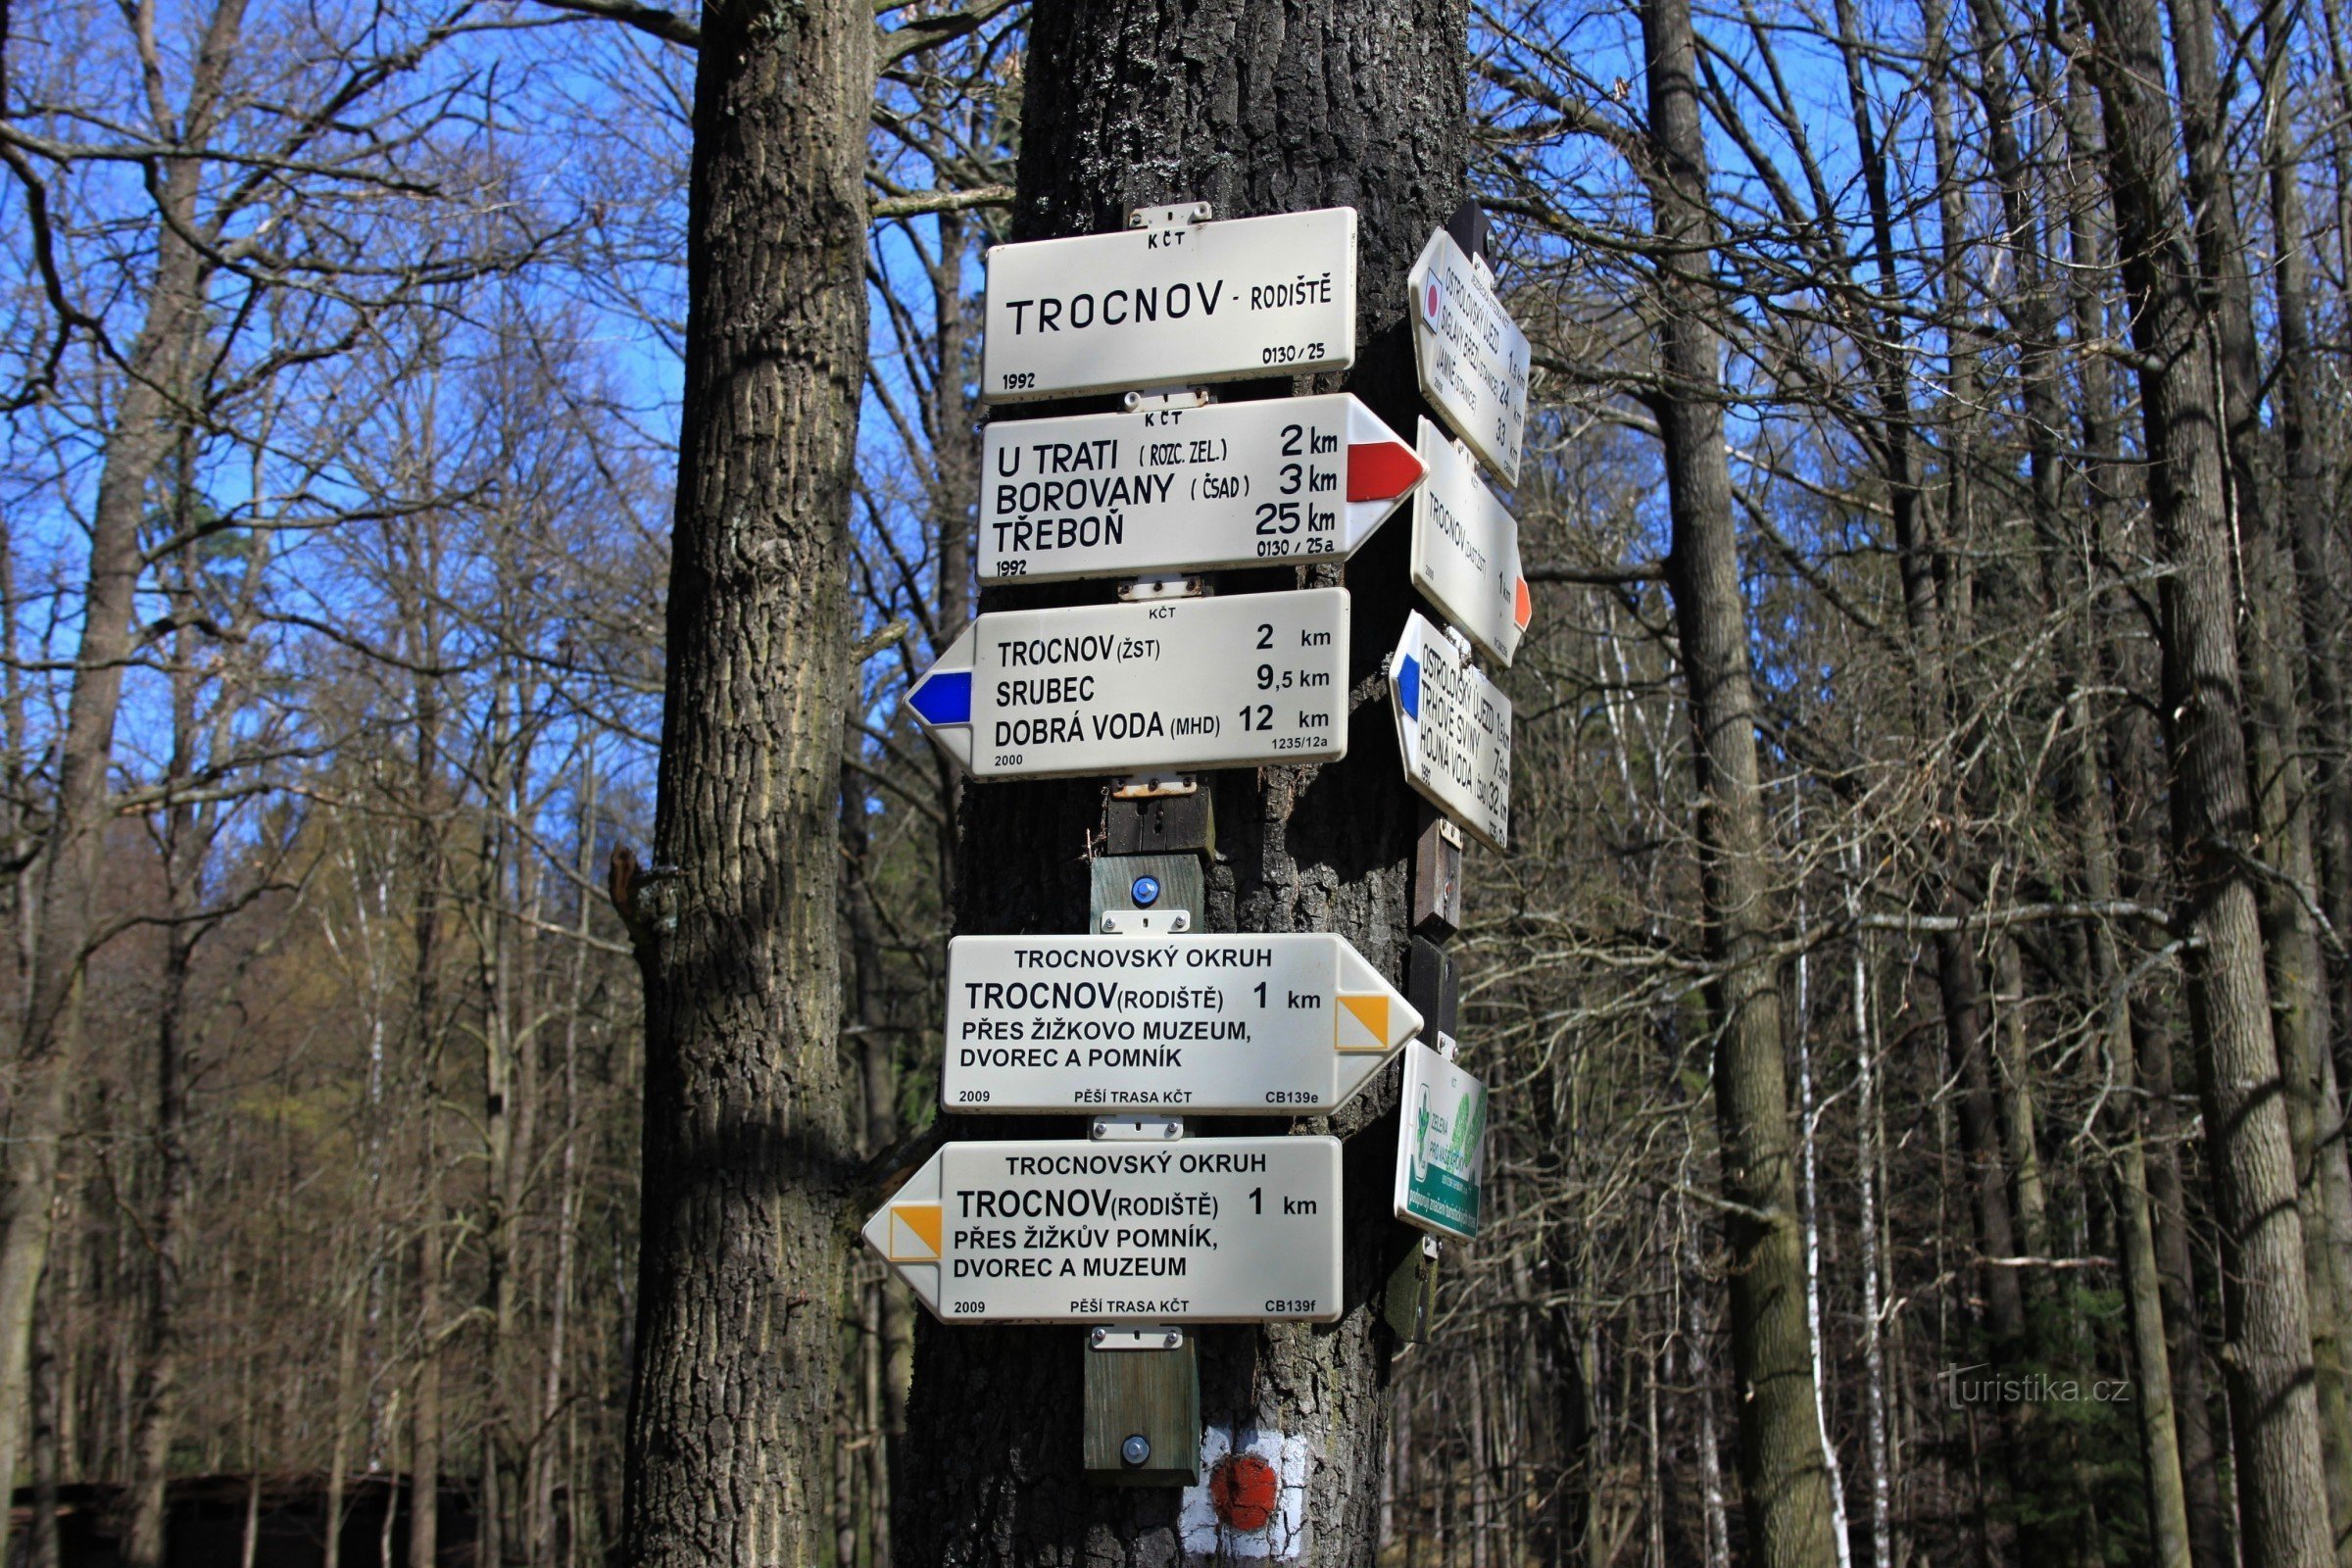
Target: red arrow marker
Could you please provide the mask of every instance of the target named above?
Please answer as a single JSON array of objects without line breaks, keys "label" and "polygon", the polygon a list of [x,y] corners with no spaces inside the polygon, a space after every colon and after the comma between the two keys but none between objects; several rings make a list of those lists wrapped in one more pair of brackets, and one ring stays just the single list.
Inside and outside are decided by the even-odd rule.
[{"label": "red arrow marker", "polygon": [[1345,480],[1347,504],[1343,553],[1350,556],[1424,480],[1429,472],[1427,460],[1357,399],[1348,395]]},{"label": "red arrow marker", "polygon": [[1516,625],[1523,631],[1529,624],[1532,617],[1532,604],[1529,586],[1524,576],[1516,580],[1514,607],[1514,617]]},{"label": "red arrow marker", "polygon": [[1347,498],[1350,503],[1393,500],[1408,492],[1423,476],[1427,468],[1416,452],[1406,444],[1393,439],[1366,443],[1350,443],[1348,448],[1347,478]]}]

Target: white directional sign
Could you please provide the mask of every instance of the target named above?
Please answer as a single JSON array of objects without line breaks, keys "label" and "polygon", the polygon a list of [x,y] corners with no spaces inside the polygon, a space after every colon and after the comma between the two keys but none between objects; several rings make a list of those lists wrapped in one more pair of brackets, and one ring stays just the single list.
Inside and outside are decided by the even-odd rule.
[{"label": "white directional sign", "polygon": [[1312,590],[982,614],[908,691],[906,705],[936,744],[980,778],[1071,776],[1334,760],[1347,753],[1348,591]]},{"label": "white directional sign", "polygon": [[1467,653],[1417,612],[1411,612],[1388,671],[1407,782],[1470,833],[1498,851],[1507,849],[1512,707],[1508,698],[1476,668]]},{"label": "white directional sign", "polygon": [[1356,212],[1350,207],[1248,219],[1169,225],[994,247],[987,255],[982,397],[990,402],[1341,369],[1354,363]]},{"label": "white directional sign", "polygon": [[1409,273],[1415,357],[1422,393],[1453,428],[1507,484],[1517,482],[1526,415],[1530,356],[1529,341],[1501,305],[1492,284],[1447,232],[1436,230]]},{"label": "white directional sign", "polygon": [[1332,1110],[1359,1092],[1422,1023],[1420,1015],[1344,938],[1334,934],[1185,934],[1170,935],[965,936],[951,941],[942,1104],[952,1109],[986,1112],[1082,1109],[1306,1114]]},{"label": "white directional sign", "polygon": [[1413,585],[1483,651],[1507,669],[1532,614],[1531,595],[1521,571],[1516,521],[1480,476],[1477,468],[1435,424],[1423,417],[1418,424],[1418,450],[1430,475],[1415,495],[1410,572]]},{"label": "white directional sign", "polygon": [[1341,1314],[1341,1144],[1331,1137],[1254,1137],[1136,1142],[1024,1141],[948,1143],[869,1220],[862,1234],[936,1315],[949,1322],[1178,1323],[1337,1319]]},{"label": "white directional sign", "polygon": [[984,434],[979,574],[982,581],[1135,575],[1350,557],[1421,479],[1424,460],[1351,394],[1047,419],[991,421]]}]

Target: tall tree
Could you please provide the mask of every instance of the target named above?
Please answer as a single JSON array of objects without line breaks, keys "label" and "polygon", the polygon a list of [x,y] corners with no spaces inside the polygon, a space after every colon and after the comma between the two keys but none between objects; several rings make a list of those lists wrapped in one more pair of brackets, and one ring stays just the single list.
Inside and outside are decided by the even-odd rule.
[{"label": "tall tree", "polygon": [[1716,1031],[1715,1089],[1730,1252],[1730,1323],[1740,1425],[1740,1466],[1752,1546],[1770,1568],[1828,1563],[1837,1556],[1807,1327],[1779,983],[1767,956],[1773,894],[1756,740],[1749,637],[1726,448],[1716,299],[1706,269],[1715,233],[1689,0],[1644,0],[1641,14],[1647,68],[1647,171],[1661,316],[1655,330],[1659,384],[1652,401],[1664,449],[1672,539],[1667,565],[1693,749],[1706,952],[1719,971],[1708,990],[1711,1027]]},{"label": "tall tree", "polygon": [[874,9],[860,0],[816,0],[789,7],[720,0],[705,8],[696,76],[688,251],[686,385],[666,628],[666,699],[654,864],[640,876],[616,857],[613,894],[629,922],[646,987],[648,1043],[637,1373],[629,1407],[622,1555],[631,1564],[819,1562],[844,1278],[837,1188],[852,1151],[839,1036],[837,792],[850,666],[845,580],[857,415],[865,363],[865,136],[874,83]]},{"label": "tall tree", "polygon": [[[151,186],[160,220],[146,314],[124,357],[127,371],[92,508],[82,631],[58,758],[58,796],[37,860],[29,966],[18,1026],[5,1196],[0,1196],[0,1483],[13,1483],[21,1451],[34,1300],[48,1258],[61,1144],[67,1135],[70,1087],[81,1069],[83,978],[97,916],[97,892],[110,810],[108,778],[126,662],[134,648],[133,617],[141,566],[139,540],[149,481],[172,447],[174,415],[187,404],[189,364],[204,321],[204,280],[212,269],[200,237],[201,146],[224,109],[221,96],[243,33],[244,0],[221,0],[206,18],[182,104],[169,102],[160,75],[152,81],[153,130],[172,152],[152,162]],[[0,1519],[0,1551],[6,1548],[6,1520]]]},{"label": "tall tree", "polygon": [[2242,1549],[2248,1565],[2318,1564],[2331,1557],[2305,1280],[2305,1250],[2282,1074],[2274,1037],[2252,860],[2256,827],[2244,738],[2230,513],[2205,299],[2176,163],[2176,122],[2163,93],[2163,47],[2153,0],[2092,0],[2085,7],[2095,33],[2087,64],[2101,96],[2120,262],[2138,363],[2150,501],[2163,564],[2164,709],[2172,766],[2173,846],[2180,888],[2178,923],[2193,943],[2184,959],[2213,1192],[2222,1233]]},{"label": "tall tree", "polygon": [[[1121,227],[1130,207],[1200,199],[1221,219],[1349,204],[1358,210],[1358,367],[1341,380],[1400,430],[1420,410],[1406,335],[1404,280],[1415,255],[1463,195],[1467,146],[1465,12],[1458,0],[1309,0],[1279,8],[1238,0],[1120,0],[1112,5],[1052,0],[1033,9],[1013,237],[1037,239]],[[1173,1494],[1095,1488],[1081,1470],[1081,1353],[1074,1331],[953,1327],[921,1324],[893,1541],[900,1561],[929,1564],[1128,1565],[1172,1561]],[[1396,762],[1380,676],[1408,606],[1402,528],[1390,527],[1351,563],[1350,687],[1359,694],[1345,762],[1209,775],[1219,828],[1205,921],[1214,930],[1341,932],[1377,966],[1398,975],[1407,950],[1410,856],[1420,814]],[[1345,1317],[1338,1325],[1204,1331],[1200,1337],[1202,1419],[1300,1437],[1312,1454],[1304,1510],[1315,1562],[1367,1561],[1377,1544],[1391,1341],[1374,1299],[1393,1243],[1387,1192],[1394,1142],[1370,1128],[1394,1102],[1368,1094],[1325,1125],[1348,1138]],[[975,785],[965,790],[956,898],[961,931],[1080,931],[1087,917],[1087,873],[1077,854],[1102,818],[1100,782]],[[1289,588],[1295,574],[1236,577],[1233,588]],[[1289,395],[1291,381],[1229,388],[1226,397]],[[984,609],[1039,602],[1043,595],[1003,593]]]}]

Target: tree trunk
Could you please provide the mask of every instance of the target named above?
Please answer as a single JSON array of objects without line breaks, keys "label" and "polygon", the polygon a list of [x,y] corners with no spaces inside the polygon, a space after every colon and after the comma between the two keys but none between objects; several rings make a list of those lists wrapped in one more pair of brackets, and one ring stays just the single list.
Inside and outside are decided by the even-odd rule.
[{"label": "tree trunk", "polygon": [[[63,732],[57,743],[57,798],[37,865],[32,956],[24,995],[9,1115],[5,1191],[0,1193],[0,1479],[15,1476],[22,1457],[32,1313],[51,1240],[52,1203],[73,1086],[81,1069],[80,998],[111,810],[107,775],[133,630],[141,564],[139,542],[148,481],[171,449],[187,355],[201,327],[207,263],[192,237],[203,166],[195,157],[165,157],[149,174],[159,212],[155,270],[144,321],[131,343],[92,505],[82,623]],[[207,21],[192,66],[185,114],[192,123],[207,121],[241,33],[244,0],[220,0]],[[0,1560],[7,1555],[7,1516],[0,1510]]]},{"label": "tree trunk", "polygon": [[[2348,1398],[2328,1238],[2330,1229],[2317,1137],[2325,1111],[2319,1102],[2320,1057],[2329,1049],[2327,985],[2313,913],[2300,891],[2314,886],[2311,815],[2300,752],[2302,726],[2289,657],[2291,609],[2297,598],[2292,564],[2274,525],[2279,510],[2268,484],[2277,465],[2263,462],[2272,435],[2262,426],[2263,382],[2244,238],[2240,229],[2216,55],[2215,15],[2209,0],[2170,0],[2189,196],[2200,264],[2213,304],[2210,327],[2221,382],[2223,450],[2241,582],[2235,605],[2256,838],[2249,844],[2277,873],[2254,884],[2268,972],[2274,1037],[2287,1094],[2287,1121],[2300,1194],[2309,1322],[2324,1458],[2339,1566],[2352,1568],[2352,1398]],[[2340,1145],[2325,1152],[2340,1161]]]},{"label": "tree trunk", "polygon": [[[2221,1481],[2183,1190],[2169,1024],[2136,1007],[2129,1012],[2135,1057],[2145,1088],[2144,1169],[2160,1284],[2190,1554],[2196,1568],[2231,1568],[2234,1531]],[[2079,68],[2066,75],[2062,111],[2069,160],[2077,169],[2082,194],[2069,203],[2069,245],[2075,268],[2072,314],[2077,342],[2097,342],[2111,330],[2102,290],[2085,284],[2115,263],[2100,218],[2104,148],[2086,76]],[[2122,501],[2122,477],[2111,455],[2121,450],[2116,381],[2106,356],[2081,356],[2080,435],[2090,546],[2095,553],[2113,548],[2113,514]],[[2153,721],[2140,707],[2119,703],[2106,714],[2103,773],[2130,795],[2144,795],[2163,774]],[[2109,806],[2122,894],[2150,903],[2162,901],[2161,854],[2144,806],[2126,811]],[[2149,685],[2124,645],[2103,631],[2091,645],[2089,666],[2117,686],[2143,691]]]},{"label": "tree trunk", "polygon": [[[2352,772],[2344,764],[2348,716],[2340,666],[2343,607],[2328,567],[2327,473],[2318,445],[2321,427],[2316,387],[2324,372],[2310,333],[2311,266],[2299,171],[2293,162],[2292,128],[2284,96],[2297,30],[2283,18],[2265,20],[2269,189],[2278,253],[2274,272],[2278,352],[2277,421],[2282,464],[2282,521],[2295,582],[2306,698],[2303,754],[2313,765],[2306,799],[2320,906],[2337,934],[2352,930]],[[2352,1313],[2352,1219],[2342,1211],[2352,1200],[2352,1176],[2342,1145],[2341,1082],[2348,1012],[2341,984],[2322,990],[2321,1006],[2334,999],[2332,1032],[2319,1062],[2324,1077],[2319,1133],[2323,1183],[2330,1192],[2329,1250],[2338,1307],[2338,1351],[2344,1353],[2347,1315]],[[2338,958],[2338,968],[2352,977],[2352,966]]]},{"label": "tree trunk", "polygon": [[350,1408],[356,1379],[360,1292],[347,1288],[336,1305],[336,1371],[330,1395],[331,1434],[324,1498],[324,1534],[320,1568],[342,1568],[341,1540],[344,1521],[352,1423]]},{"label": "tree trunk", "polygon": [[[1795,962],[1795,1061],[1798,1093],[1796,1109],[1799,1145],[1799,1211],[1805,1267],[1807,1339],[1811,1373],[1816,1393],[1817,1425],[1824,1460],[1838,1568],[1852,1568],[1849,1521],[1844,1504],[1844,1477],[1829,1428],[1829,1406],[1832,1396],[1822,1315],[1822,1257],[1825,1223],[1820,1200],[1818,1116],[1816,1106],[1812,1051],[1812,1013],[1809,956],[1800,954]],[[1807,925],[1801,890],[1797,899],[1796,921],[1800,929]],[[1801,835],[1801,821],[1791,828],[1792,835]]]},{"label": "tree trunk", "polygon": [[[440,1105],[442,924],[447,862],[444,840],[443,692],[423,670],[424,661],[438,658],[441,642],[438,620],[429,611],[408,628],[419,667],[412,682],[416,734],[413,772],[414,891],[411,911],[414,956],[408,1036],[413,1044],[422,1145],[416,1277],[417,1358],[414,1376],[409,1568],[438,1568],[438,1499],[443,1433],[441,1312],[446,1260],[438,1126]],[[416,537],[420,581],[437,582],[439,534],[428,524]]]},{"label": "tree trunk", "polygon": [[2173,771],[2172,804],[2180,928],[2196,941],[2184,957],[2215,1203],[2224,1245],[2241,1538],[2249,1568],[2332,1560],[2313,1375],[2303,1236],[2254,890],[2243,858],[2253,853],[2253,805],[2248,786],[2233,609],[2230,523],[2210,366],[2198,351],[2205,327],[2174,158],[2174,125],[2161,93],[2163,55],[2153,0],[2093,0],[2086,5],[2097,38],[2090,60],[2102,97],[2123,280],[2133,310],[2152,508],[2161,554],[2173,571],[2163,584],[2164,708]]},{"label": "tree trunk", "polygon": [[1706,254],[1714,239],[1689,0],[1648,0],[1642,6],[1651,152],[1658,166],[1649,182],[1663,314],[1655,337],[1665,388],[1656,400],[1674,534],[1667,566],[1692,732],[1706,954],[1723,971],[1707,992],[1716,1044],[1715,1084],[1730,1261],[1730,1328],[1749,1550],[1768,1568],[1816,1568],[1837,1558],[1804,1308],[1805,1272],[1796,1213],[1779,985],[1765,958],[1772,900],[1740,568]]},{"label": "tree trunk", "polygon": [[200,928],[189,921],[196,899],[191,858],[186,841],[195,831],[193,808],[172,807],[173,830],[166,851],[172,862],[169,903],[176,921],[167,932],[164,973],[157,1003],[155,1143],[158,1184],[149,1222],[150,1265],[135,1396],[130,1522],[122,1558],[128,1568],[164,1568],[167,1546],[166,1486],[179,1404],[178,1338],[184,1224],[191,1182],[186,1131],[189,1073],[187,997],[190,969]]},{"label": "tree trunk", "polygon": [[[886,999],[882,933],[873,902],[866,814],[869,796],[858,769],[844,764],[839,814],[844,865],[843,911],[850,952],[850,1013],[860,1034],[858,1044],[863,1116],[861,1152],[869,1160],[891,1147],[898,1137],[899,1054],[902,1038]],[[859,1289],[862,1331],[857,1362],[872,1378],[876,1422],[868,1436],[867,1475],[869,1568],[891,1568],[890,1503],[892,1467],[903,1436],[905,1360],[912,1347],[906,1293],[888,1277]],[[854,754],[858,743],[855,724],[845,731],[844,749]]]},{"label": "tree trunk", "polygon": [[630,1565],[730,1561],[797,1568],[821,1560],[844,1275],[843,1185],[852,1154],[839,1045],[837,803],[844,707],[853,691],[846,580],[855,439],[865,354],[865,140],[873,84],[873,8],[851,0],[813,0],[788,8],[716,0],[704,10],[695,93],[684,417],[667,618],[667,673],[654,866],[639,884],[615,874],[647,992],[647,1064],[636,1374],[628,1414],[621,1558]]},{"label": "tree trunk", "polygon": [[[439,1182],[428,1176],[417,1264],[417,1322],[419,1346],[414,1396],[411,1482],[412,1516],[409,1540],[409,1568],[439,1568],[438,1510],[443,1426],[440,1313],[445,1262]],[[425,1170],[435,1170],[436,1143],[428,1131],[423,1151]],[[433,1095],[429,1087],[426,1094],[428,1125]]]},{"label": "tree trunk", "polygon": [[[1032,14],[1015,235],[1027,239],[1120,228],[1128,207],[1199,198],[1223,219],[1345,204],[1359,210],[1359,365],[1343,382],[1397,429],[1409,429],[1420,407],[1406,337],[1402,282],[1414,257],[1465,191],[1466,15],[1458,0],[1309,0],[1280,8],[1231,0],[1136,0],[1091,5],[1046,0]],[[1080,1335],[1073,1329],[979,1329],[921,1323],[894,1543],[903,1563],[1140,1566],[1175,1560],[1173,1492],[1095,1488],[1081,1471]],[[1394,1143],[1377,1125],[1394,1097],[1372,1094],[1329,1120],[1298,1125],[1347,1135],[1345,1318],[1336,1325],[1200,1331],[1202,1419],[1298,1437],[1309,1450],[1307,1562],[1366,1561],[1377,1538],[1390,1335],[1373,1305],[1396,1230],[1388,1215]],[[1223,931],[1337,930],[1392,977],[1401,972],[1417,805],[1398,772],[1385,705],[1373,699],[1355,712],[1348,759],[1328,766],[1211,774],[1222,857],[1210,869],[1206,926]],[[1085,837],[1102,819],[1099,781],[966,786],[957,886],[959,930],[1080,931],[1087,920]],[[1353,598],[1349,681],[1374,688],[1408,606],[1402,528],[1379,533],[1347,573]],[[1235,580],[1252,587],[1293,587],[1298,574],[1282,570]],[[1239,396],[1287,395],[1288,380],[1232,389]]]},{"label": "tree trunk", "polygon": [[[593,862],[597,836],[599,785],[596,748],[591,743],[581,760],[573,796],[577,805],[575,885],[579,899],[568,969],[562,1054],[562,1141],[558,1174],[559,1194],[554,1277],[549,1288],[549,1316],[532,1481],[527,1560],[538,1568],[554,1568],[564,1559],[557,1551],[559,1519],[556,1496],[564,1409],[571,1309],[582,1198],[580,1187],[581,1098],[579,1077],[580,1034],[592,926]],[[582,1482],[575,1475],[569,1483],[575,1492]]]},{"label": "tree trunk", "polygon": [[[2090,928],[2092,1004],[2116,1092],[2109,1102],[2124,1255],[2124,1281],[2137,1388],[2133,1390],[2155,1558],[2160,1568],[2187,1568],[2192,1560],[2188,1517],[2154,1215],[2152,1211],[2142,1079],[2135,1051],[2134,1025],[2114,932],[2104,921]],[[2076,783],[2068,805],[2078,830],[2085,896],[2101,903],[2117,897],[2113,826],[2097,765],[2100,753],[2085,695],[2074,695],[2077,728],[2072,762]]]},{"label": "tree trunk", "polygon": [[[61,1484],[70,1444],[66,1428],[73,1385],[63,1348],[70,1329],[69,1315],[59,1303],[71,1294],[63,1288],[67,1282],[53,1274],[43,1279],[39,1293],[40,1312],[31,1335],[28,1439],[33,1518],[21,1556],[26,1568],[65,1568],[59,1520]],[[15,1479],[9,1477],[12,1505]]]},{"label": "tree trunk", "polygon": [[[2292,157],[2289,104],[2276,100],[2268,106],[2270,197],[2277,255],[2274,274],[2278,354],[2277,419],[2283,468],[2283,525],[2299,589],[2296,608],[2307,695],[2320,904],[2337,933],[2352,931],[2352,767],[2346,766],[2345,750],[2352,741],[2352,702],[2347,701],[2343,664],[2347,620],[2328,540],[2335,514],[2328,502],[2317,403],[2323,364],[2311,336],[2311,263],[2298,167]],[[2297,32],[2290,20],[2266,16],[2266,76],[2282,95]],[[2339,960],[2335,994],[2338,1028],[2352,1015],[2352,964]],[[2330,139],[2340,158],[2347,140],[2339,127]],[[2341,1037],[2335,1042],[2339,1064],[2345,1054]],[[2352,200],[2352,191],[2339,191],[2339,201]]]},{"label": "tree trunk", "polygon": [[[1892,1525],[1892,1421],[1887,1393],[1887,1369],[1881,1302],[1885,1275],[1880,1237],[1881,1114],[1876,1012],[1866,944],[1857,932],[1851,959],[1851,1006],[1856,1054],[1856,1117],[1863,1351],[1867,1407],[1866,1446],[1870,1461],[1872,1568],[1893,1568],[1895,1553]],[[1848,852],[1846,905],[1850,914],[1859,906],[1851,885],[1861,857],[1858,847]]]}]

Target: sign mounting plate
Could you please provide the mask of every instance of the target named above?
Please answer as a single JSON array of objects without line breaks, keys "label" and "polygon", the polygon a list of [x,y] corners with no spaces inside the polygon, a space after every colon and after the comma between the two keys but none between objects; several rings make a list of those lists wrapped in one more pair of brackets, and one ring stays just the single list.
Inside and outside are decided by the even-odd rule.
[{"label": "sign mounting plate", "polygon": [[1355,358],[1356,212],[1351,208],[1333,208],[1247,219],[1167,225],[993,247],[987,255],[982,398],[993,402],[1346,369]]}]

